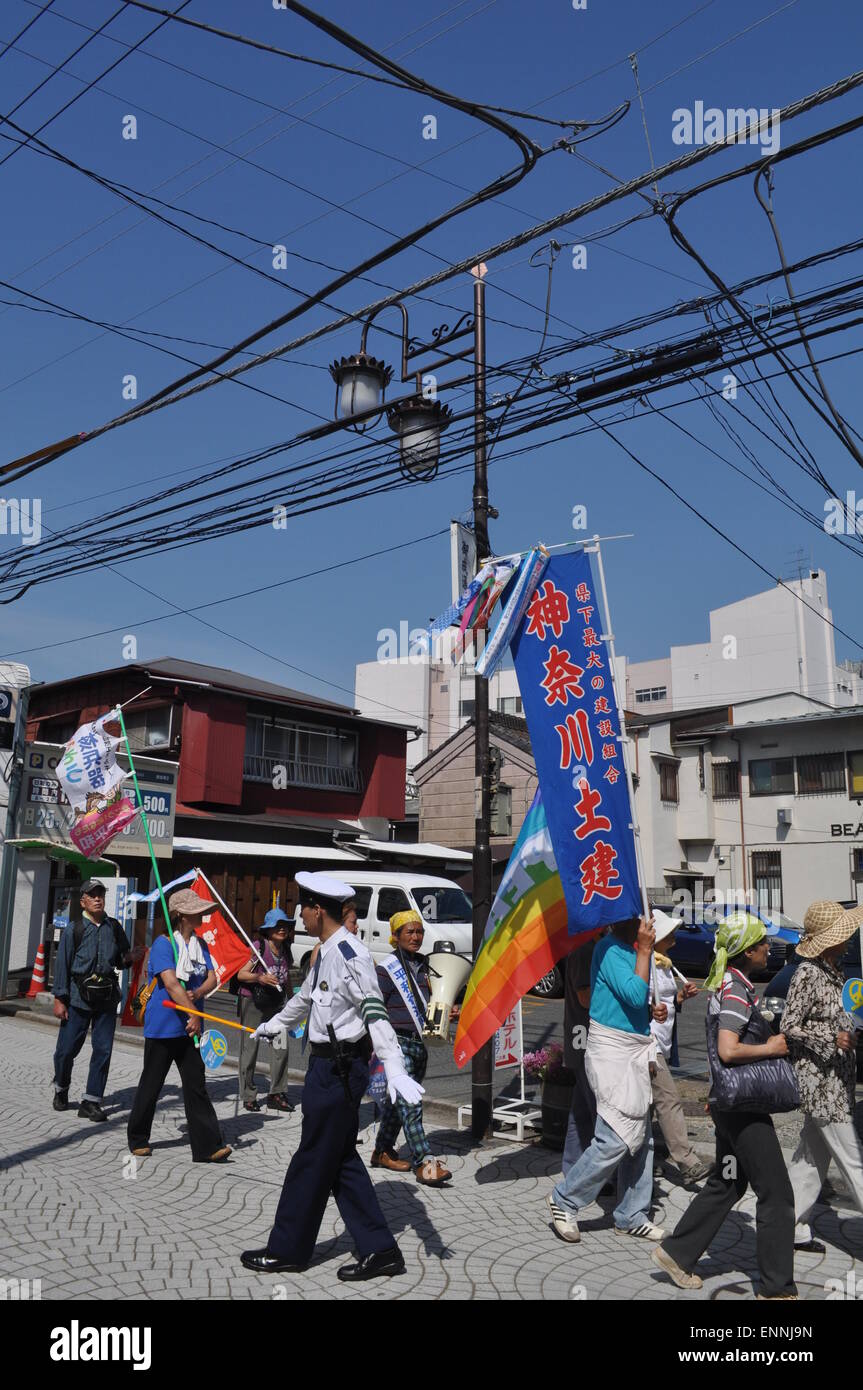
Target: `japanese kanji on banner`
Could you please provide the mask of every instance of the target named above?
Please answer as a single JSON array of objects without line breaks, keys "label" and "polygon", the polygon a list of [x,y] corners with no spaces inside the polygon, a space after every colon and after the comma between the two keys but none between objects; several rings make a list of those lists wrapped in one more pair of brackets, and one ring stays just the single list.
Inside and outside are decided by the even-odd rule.
[{"label": "japanese kanji on banner", "polygon": [[554,854],[566,899],[570,935],[640,914],[642,907],[631,813],[618,718],[597,593],[587,553],[577,552],[553,557],[532,597],[512,649]]},{"label": "japanese kanji on banner", "polygon": [[494,1063],[495,1071],[520,1066],[522,1057],[520,1018],[518,1004],[494,1035]]}]

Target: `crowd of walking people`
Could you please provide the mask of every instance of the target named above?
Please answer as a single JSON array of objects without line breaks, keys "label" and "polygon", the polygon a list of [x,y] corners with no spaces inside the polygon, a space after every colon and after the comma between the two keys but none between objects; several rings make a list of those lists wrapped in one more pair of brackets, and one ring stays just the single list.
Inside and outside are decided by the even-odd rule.
[{"label": "crowd of walking people", "polygon": [[[825,1249],[812,1235],[809,1223],[832,1157],[858,1210],[863,1214],[863,1153],[854,1123],[856,1071],[855,1021],[844,1008],[842,958],[863,920],[863,908],[847,910],[836,902],[813,902],[806,913],[794,971],[778,1030],[762,1010],[752,978],[765,970],[770,946],[768,930],[758,916],[744,911],[729,914],[715,932],[713,961],[703,987],[709,994],[706,1025],[711,1087],[707,1103],[716,1133],[713,1167],[701,1163],[689,1140],[683,1109],[668,1065],[675,1061],[677,1013],[699,991],[675,971],[670,955],[678,923],[664,913],[614,924],[601,939],[572,952],[567,965],[567,1026],[577,1030],[585,1045],[571,1049],[575,1085],[561,1179],[546,1199],[554,1232],[571,1245],[582,1240],[577,1217],[602,1191],[615,1192],[614,1232],[652,1242],[652,1260],[681,1289],[699,1289],[703,1281],[694,1269],[747,1189],[754,1191],[758,1299],[795,1300],[794,1251]],[[699,1189],[672,1233],[651,1221],[654,1170],[651,1105],[665,1138],[673,1171],[684,1185]],[[799,1108],[804,1124],[789,1168],[786,1164],[771,1115]]]},{"label": "crowd of walking people", "polygon": [[[779,1027],[762,1008],[753,980],[765,969],[771,941],[760,917],[742,910],[726,917],[715,932],[713,961],[702,988],[709,994],[706,1025],[715,1156],[711,1166],[696,1154],[671,1068],[677,1065],[679,1012],[700,990],[676,969],[672,955],[679,923],[661,911],[617,923],[569,955],[566,972],[565,1055],[574,1083],[560,1179],[546,1199],[553,1231],[571,1246],[581,1241],[578,1217],[600,1194],[614,1194],[613,1230],[623,1238],[648,1241],[655,1265],[682,1290],[703,1286],[695,1268],[748,1188],[755,1195],[755,1237],[760,1299],[795,1299],[794,1250],[820,1250],[810,1222],[832,1159],[863,1214],[863,1154],[855,1127],[856,1023],[843,1004],[842,958],[863,920],[863,910],[821,900],[807,910]],[[423,954],[424,922],[416,911],[398,913],[390,921],[392,954],[377,966],[358,936],[354,889],[324,874],[297,876],[303,927],[317,941],[302,987],[294,990],[291,955],[295,923],[279,908],[270,909],[257,931],[257,948],[237,977],[239,1017],[244,1026],[238,1081],[245,1111],[261,1111],[255,1080],[260,1044],[267,1044],[269,1074],[265,1105],[277,1114],[294,1110],[287,1094],[289,1039],[305,1020],[302,1048],[312,1044],[303,1097],[303,1124],[267,1247],[243,1253],[242,1263],[260,1273],[303,1269],[310,1261],[328,1197],[333,1194],[359,1254],[338,1276],[348,1280],[397,1275],[405,1266],[357,1152],[359,1107],[376,1064],[386,1077],[370,1166],[441,1188],[453,1176],[434,1154],[423,1124],[422,1085],[428,1060],[423,1027],[430,996],[429,961]],[[168,900],[171,934],[155,938],[146,965],[143,1068],[127,1124],[129,1150],[146,1159],[158,1100],[172,1065],[179,1071],[193,1161],[223,1164],[231,1155],[207,1091],[198,1017],[182,1010],[200,1003],[218,984],[212,960],[196,929],[215,904],[184,888]],[[60,1021],[55,1060],[53,1108],[66,1110],[73,1062],[92,1027],[92,1059],[79,1117],[100,1122],[119,999],[115,969],[141,959],[118,923],[105,914],[105,886],[91,879],[81,889],[82,920],[61,939],[54,979],[55,1011]],[[665,1231],[654,1219],[654,1115],[669,1155],[662,1172],[696,1194],[673,1231]],[[790,1166],[786,1163],[771,1116],[798,1109],[804,1121]],[[407,1154],[396,1150],[403,1129]]]}]

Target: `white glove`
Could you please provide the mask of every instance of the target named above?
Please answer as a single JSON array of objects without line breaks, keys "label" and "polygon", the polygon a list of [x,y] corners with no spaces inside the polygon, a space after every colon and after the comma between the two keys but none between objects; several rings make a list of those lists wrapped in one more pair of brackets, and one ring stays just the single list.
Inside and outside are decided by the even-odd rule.
[{"label": "white glove", "polygon": [[402,1073],[388,1080],[388,1093],[390,1101],[394,1103],[399,1096],[408,1104],[412,1105],[418,1103],[425,1092],[423,1087],[406,1073]]},{"label": "white glove", "polygon": [[269,1041],[271,1037],[267,1022],[263,1022],[257,1027],[252,1035],[253,1040],[259,1042],[262,1040]]}]

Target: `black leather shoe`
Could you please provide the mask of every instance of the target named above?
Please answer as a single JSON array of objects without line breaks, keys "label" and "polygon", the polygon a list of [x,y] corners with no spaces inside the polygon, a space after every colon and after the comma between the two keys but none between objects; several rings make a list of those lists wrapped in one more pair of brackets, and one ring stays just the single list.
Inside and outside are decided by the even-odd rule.
[{"label": "black leather shoe", "polygon": [[77,1113],[79,1117],[88,1119],[95,1122],[104,1122],[108,1120],[108,1115],[97,1102],[86,1099],[82,1101]]},{"label": "black leather shoe", "polygon": [[52,1108],[56,1111],[65,1111],[68,1107],[68,1090],[55,1090],[52,1104]]},{"label": "black leather shoe", "polygon": [[346,1265],[338,1269],[337,1276],[340,1280],[348,1282],[366,1280],[378,1277],[388,1277],[400,1275],[405,1272],[405,1263],[399,1247],[395,1245],[388,1250],[371,1254],[358,1262]]},{"label": "black leather shoe", "polygon": [[265,1247],[261,1249],[245,1251],[241,1254],[241,1262],[244,1267],[255,1272],[262,1273],[303,1272],[305,1266],[289,1262],[269,1253]]}]

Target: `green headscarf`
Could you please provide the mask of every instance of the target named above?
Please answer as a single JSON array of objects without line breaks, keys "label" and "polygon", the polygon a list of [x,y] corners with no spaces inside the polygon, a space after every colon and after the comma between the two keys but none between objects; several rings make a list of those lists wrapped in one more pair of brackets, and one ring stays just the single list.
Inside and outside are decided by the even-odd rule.
[{"label": "green headscarf", "polygon": [[756,944],[766,936],[766,929],[762,921],[746,912],[735,912],[726,917],[716,931],[714,945],[715,951],[710,970],[704,985],[705,989],[716,990],[721,983],[727,966],[728,960],[735,957]]}]

